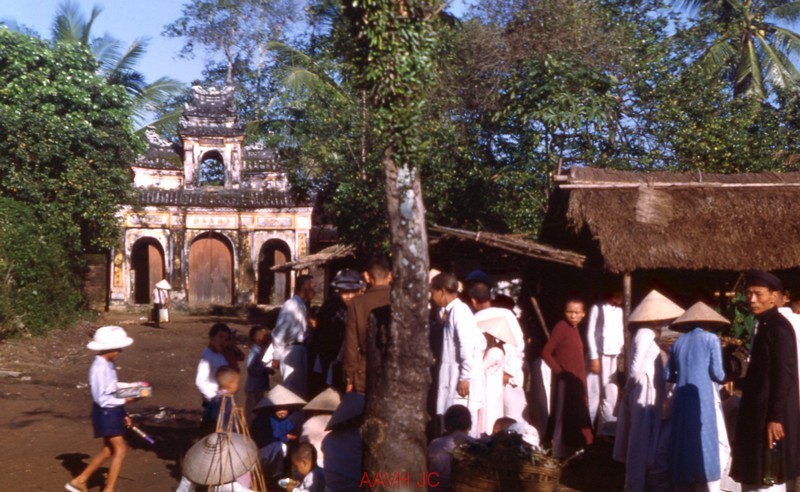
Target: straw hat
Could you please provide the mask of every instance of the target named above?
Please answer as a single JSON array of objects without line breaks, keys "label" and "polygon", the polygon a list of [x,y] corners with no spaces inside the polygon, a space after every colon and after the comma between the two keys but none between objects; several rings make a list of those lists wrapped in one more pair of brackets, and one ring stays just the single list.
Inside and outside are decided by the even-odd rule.
[{"label": "straw hat", "polygon": [[629,317],[629,321],[634,322],[645,322],[667,320],[673,319],[678,317],[684,313],[683,309],[663,295],[657,291],[651,291],[631,313]]},{"label": "straw hat", "polygon": [[213,433],[204,437],[189,449],[185,456],[183,463],[183,475],[194,483],[204,485],[219,485],[232,482],[252,469],[256,465],[258,449],[255,443],[249,438],[237,433]]},{"label": "straw hat", "polygon": [[504,316],[500,315],[498,316],[477,321],[477,326],[482,331],[512,346],[517,346],[511,329],[508,322]]},{"label": "straw hat", "polygon": [[155,286],[156,288],[166,290],[171,290],[172,288],[168,281],[166,279],[162,279],[162,280],[156,283]]},{"label": "straw hat", "polygon": [[308,404],[303,407],[303,410],[312,410],[334,412],[341,402],[341,398],[338,392],[332,388],[328,388],[311,400]]},{"label": "straw hat", "polygon": [[694,323],[716,323],[730,325],[730,321],[703,302],[698,302],[692,306],[682,315],[671,323],[672,325]]},{"label": "straw hat", "polygon": [[255,409],[282,406],[305,405],[307,402],[299,396],[279,383],[256,405]]},{"label": "straw hat", "polygon": [[119,326],[102,326],[94,333],[93,340],[87,344],[87,348],[94,351],[101,351],[119,349],[130,346],[133,342],[133,339],[129,337],[123,328]]},{"label": "straw hat", "polygon": [[339,406],[336,409],[326,427],[326,430],[331,430],[340,424],[350,420],[363,414],[365,407],[365,395],[355,392],[351,392],[344,395]]}]

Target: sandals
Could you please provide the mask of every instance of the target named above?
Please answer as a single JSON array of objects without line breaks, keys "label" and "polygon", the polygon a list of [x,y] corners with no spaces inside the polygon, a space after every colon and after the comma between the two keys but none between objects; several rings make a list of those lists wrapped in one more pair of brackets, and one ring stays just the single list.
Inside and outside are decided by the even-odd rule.
[{"label": "sandals", "polygon": [[71,483],[73,482],[67,482],[64,487],[67,490],[71,492],[88,492],[88,488],[84,486],[80,488],[79,488]]}]

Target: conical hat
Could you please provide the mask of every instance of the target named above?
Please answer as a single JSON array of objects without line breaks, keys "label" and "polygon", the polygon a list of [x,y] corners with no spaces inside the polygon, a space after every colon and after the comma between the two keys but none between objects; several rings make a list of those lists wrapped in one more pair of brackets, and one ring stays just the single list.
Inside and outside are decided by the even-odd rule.
[{"label": "conical hat", "polygon": [[703,302],[698,302],[692,306],[682,315],[671,323],[673,325],[688,323],[706,322],[726,324],[729,325],[730,321]]},{"label": "conical hat", "polygon": [[663,295],[657,291],[651,291],[631,313],[629,317],[629,321],[634,322],[644,322],[666,320],[677,318],[684,313],[683,309]]},{"label": "conical hat", "polygon": [[512,346],[516,346],[512,330],[504,316],[498,316],[477,321],[478,328],[492,336]]},{"label": "conical hat", "polygon": [[305,405],[306,401],[296,394],[282,385],[278,384],[256,405],[255,409],[280,406]]},{"label": "conical hat", "polygon": [[162,280],[156,283],[155,286],[156,288],[166,290],[171,290],[172,288],[168,281],[166,279],[162,279]]},{"label": "conical hat", "polygon": [[354,391],[344,395],[340,404],[332,416],[325,430],[331,430],[341,423],[348,421],[363,414],[365,407],[365,396]]},{"label": "conical hat", "polygon": [[213,433],[206,436],[191,447],[184,457],[183,466],[183,475],[194,483],[204,485],[219,485],[232,482],[252,469],[257,463],[257,446],[252,440],[238,433]]},{"label": "conical hat", "polygon": [[341,402],[341,398],[338,392],[332,388],[328,388],[311,400],[308,404],[303,407],[303,410],[312,410],[334,412]]}]

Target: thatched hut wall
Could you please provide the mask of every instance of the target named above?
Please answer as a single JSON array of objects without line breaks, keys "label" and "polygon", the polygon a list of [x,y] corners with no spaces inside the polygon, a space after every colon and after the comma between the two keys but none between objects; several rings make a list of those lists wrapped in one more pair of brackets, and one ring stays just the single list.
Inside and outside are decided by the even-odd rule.
[{"label": "thatched hut wall", "polygon": [[800,267],[800,173],[774,174],[717,175],[658,173],[649,174],[589,169],[572,170],[553,195],[540,237],[541,241],[587,254],[590,264],[612,273],[660,269],[740,271],[752,268],[776,270]]}]

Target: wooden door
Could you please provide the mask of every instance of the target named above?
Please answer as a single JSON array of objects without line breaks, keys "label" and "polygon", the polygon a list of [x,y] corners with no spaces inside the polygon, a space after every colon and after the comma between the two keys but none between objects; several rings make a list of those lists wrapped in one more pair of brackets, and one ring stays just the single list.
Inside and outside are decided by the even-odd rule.
[{"label": "wooden door", "polygon": [[218,304],[227,305],[232,304],[233,292],[233,262],[232,251],[226,243],[214,236],[203,236],[194,241],[189,251],[188,286],[189,302],[195,304]]},{"label": "wooden door", "polygon": [[134,303],[139,304],[149,304],[151,301],[151,294],[154,287],[157,282],[164,278],[164,256],[159,245],[150,239],[141,239],[135,243],[132,249],[132,265],[134,285],[133,291]]}]

